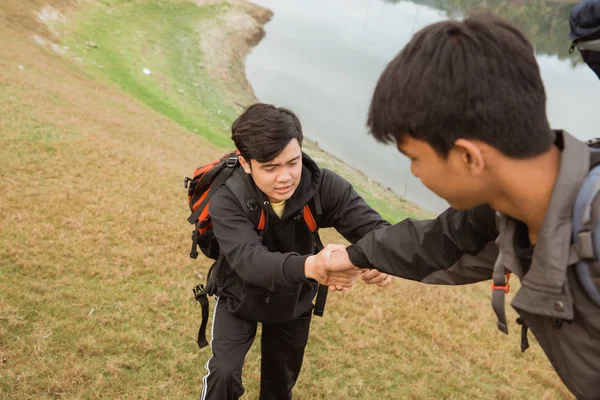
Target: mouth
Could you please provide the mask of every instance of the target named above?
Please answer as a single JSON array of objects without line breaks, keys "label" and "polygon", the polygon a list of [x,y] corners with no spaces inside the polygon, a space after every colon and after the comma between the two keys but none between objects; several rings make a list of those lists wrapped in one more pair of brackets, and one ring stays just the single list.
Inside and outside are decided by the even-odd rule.
[{"label": "mouth", "polygon": [[288,186],[281,187],[279,188],[275,188],[275,191],[280,194],[284,194],[288,192],[292,187],[292,185],[288,185]]}]

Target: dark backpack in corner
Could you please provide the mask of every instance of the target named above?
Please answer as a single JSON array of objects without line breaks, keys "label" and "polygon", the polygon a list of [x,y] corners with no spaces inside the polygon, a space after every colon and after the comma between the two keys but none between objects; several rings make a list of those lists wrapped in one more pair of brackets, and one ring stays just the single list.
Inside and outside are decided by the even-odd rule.
[{"label": "dark backpack in corner", "polygon": [[574,6],[570,14],[569,21],[570,29],[569,36],[572,42],[569,52],[573,53],[576,47],[577,47],[584,61],[596,74],[600,79],[600,2],[596,0],[582,0]]},{"label": "dark backpack in corner", "polygon": [[[239,150],[227,154],[213,162],[199,167],[194,170],[193,178],[185,177],[184,186],[188,191],[188,202],[191,213],[187,221],[195,226],[192,232],[192,247],[190,253],[190,257],[195,259],[199,256],[198,247],[206,257],[216,260],[208,271],[206,284],[198,284],[193,290],[194,297],[200,304],[202,311],[202,320],[198,334],[197,343],[200,348],[207,346],[206,333],[209,312],[208,305],[208,297],[216,294],[226,274],[226,270],[223,266],[223,257],[220,252],[219,245],[213,231],[211,218],[209,214],[210,199],[227,180],[239,166]],[[316,220],[309,204],[305,205],[302,211],[302,216],[307,226],[314,236],[315,251],[319,252],[323,247],[318,232],[318,220],[322,212],[318,193],[311,201],[317,216]],[[251,195],[247,195],[245,199],[247,213],[250,221],[254,221],[258,233],[263,236],[266,225],[265,211]],[[319,285],[314,312],[315,315],[323,316],[328,291],[328,287]]]}]

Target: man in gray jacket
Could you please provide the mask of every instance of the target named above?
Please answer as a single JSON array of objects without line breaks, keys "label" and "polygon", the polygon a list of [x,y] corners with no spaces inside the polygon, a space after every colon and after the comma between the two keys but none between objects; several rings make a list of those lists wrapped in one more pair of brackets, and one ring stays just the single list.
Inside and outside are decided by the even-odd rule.
[{"label": "man in gray jacket", "polygon": [[[346,249],[332,254],[328,268],[334,272],[354,268],[375,268],[382,272],[427,283],[463,284],[492,279],[492,306],[498,317],[498,328],[507,334],[504,304],[510,273],[517,276],[522,283],[512,302],[522,326],[522,351],[527,348],[527,329],[531,330],[566,386],[580,399],[600,399],[600,308],[588,297],[571,266],[580,260],[572,241],[572,215],[576,196],[594,158],[588,146],[565,132],[551,130],[546,115],[546,96],[532,45],[516,27],[494,16],[485,14],[471,17],[462,21],[445,21],[431,25],[418,32],[382,73],[373,96],[368,119],[371,134],[381,142],[392,143],[411,160],[411,172],[434,192],[447,200],[452,207],[434,219],[426,221],[405,220],[395,225],[374,231]],[[600,265],[596,262],[591,265],[591,275],[596,285],[600,284]],[[596,223],[600,210],[600,201],[594,201],[591,218]]]}]

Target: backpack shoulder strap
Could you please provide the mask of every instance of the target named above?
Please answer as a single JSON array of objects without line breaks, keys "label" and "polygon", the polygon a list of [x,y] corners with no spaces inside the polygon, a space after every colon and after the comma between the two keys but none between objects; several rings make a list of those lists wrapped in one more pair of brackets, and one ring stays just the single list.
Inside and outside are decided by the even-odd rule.
[{"label": "backpack shoulder strap", "polygon": [[316,220],[308,204],[304,206],[303,211],[303,217],[306,224],[309,229],[312,233],[316,233],[318,229],[318,225]]},{"label": "backpack shoulder strap", "polygon": [[592,215],[592,206],[596,198],[600,192],[600,151],[595,149],[590,149],[591,170],[585,178],[576,198],[573,215],[572,228],[572,238],[575,250],[581,259],[575,266],[576,274],[581,285],[590,299],[600,307],[600,292],[594,283],[590,273],[589,266],[590,263],[598,262],[600,254],[600,223],[593,224]]},{"label": "backpack shoulder strap", "polygon": [[314,197],[304,206],[303,211],[303,217],[306,224],[310,231],[314,233],[318,231],[320,225],[322,213],[323,213],[320,200],[320,194],[318,190]]},{"label": "backpack shoulder strap", "polygon": [[[316,252],[320,252],[324,248],[318,232],[321,220],[322,213],[323,213],[320,200],[320,194],[318,190],[315,195],[303,209],[303,216],[306,224],[309,229],[314,235],[315,249]],[[318,316],[323,316],[329,288],[326,286],[319,284],[313,313]],[[311,209],[311,204],[313,207],[315,212],[313,213]]]},{"label": "backpack shoulder strap", "polygon": [[238,173],[233,175],[231,179],[227,180],[226,185],[229,189],[236,197],[240,206],[245,212],[249,219],[260,233],[265,231],[267,219],[266,214],[263,208],[259,203],[257,199],[258,197],[256,189],[245,174]]},{"label": "backpack shoulder strap", "polygon": [[590,149],[590,170],[591,170],[596,166],[600,164],[600,148],[594,147]]}]

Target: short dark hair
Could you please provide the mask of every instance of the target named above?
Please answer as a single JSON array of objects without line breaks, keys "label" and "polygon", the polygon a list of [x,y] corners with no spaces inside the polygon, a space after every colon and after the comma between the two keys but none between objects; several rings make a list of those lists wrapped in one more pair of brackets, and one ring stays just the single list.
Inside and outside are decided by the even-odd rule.
[{"label": "short dark hair", "polygon": [[515,26],[489,13],[473,15],[463,21],[448,20],[430,25],[419,31],[397,56],[389,63],[380,77],[371,102],[367,124],[372,135],[379,141],[385,143],[395,142],[400,144],[406,135],[425,141],[445,158],[458,138],[482,140],[511,158],[527,158],[546,152],[554,142],[554,135],[547,120],[545,91],[532,45]]},{"label": "short dark hair", "polygon": [[256,103],[247,108],[232,125],[232,139],[241,154],[248,162],[252,159],[262,163],[270,161],[279,155],[292,139],[297,139],[301,147],[303,136],[301,124],[298,118],[291,110],[284,108],[278,108],[270,104]]}]

